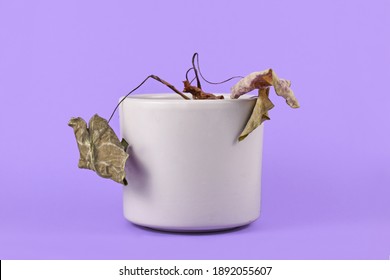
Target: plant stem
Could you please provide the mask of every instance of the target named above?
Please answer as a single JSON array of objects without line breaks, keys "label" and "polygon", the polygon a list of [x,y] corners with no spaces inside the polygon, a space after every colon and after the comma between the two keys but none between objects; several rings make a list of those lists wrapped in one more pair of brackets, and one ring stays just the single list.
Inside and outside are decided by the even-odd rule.
[{"label": "plant stem", "polygon": [[108,123],[110,122],[113,116],[120,105],[129,95],[139,88],[150,78],[152,78],[160,82],[165,85],[178,94],[182,97],[187,100],[191,99],[185,95],[174,87],[174,86],[162,79],[155,75],[150,75],[144,79],[141,83],[127,94],[122,98],[113,111],[109,119],[108,118]]}]

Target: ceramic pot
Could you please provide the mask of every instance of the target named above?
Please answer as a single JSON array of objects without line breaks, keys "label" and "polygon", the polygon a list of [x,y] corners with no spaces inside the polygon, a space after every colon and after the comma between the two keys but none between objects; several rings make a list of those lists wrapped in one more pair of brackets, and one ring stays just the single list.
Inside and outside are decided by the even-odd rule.
[{"label": "ceramic pot", "polygon": [[246,225],[256,220],[260,213],[261,165],[262,159],[263,125],[259,127],[243,141],[238,142],[238,137],[250,116],[256,100],[247,96],[232,100],[227,94],[224,100],[186,100],[175,94],[163,93],[165,94],[153,94],[133,95],[125,99],[120,106],[120,127],[121,135],[129,144],[130,157],[126,165],[126,174],[129,185],[123,188],[124,215],[129,221],[142,226],[171,231],[207,231],[227,229]]}]

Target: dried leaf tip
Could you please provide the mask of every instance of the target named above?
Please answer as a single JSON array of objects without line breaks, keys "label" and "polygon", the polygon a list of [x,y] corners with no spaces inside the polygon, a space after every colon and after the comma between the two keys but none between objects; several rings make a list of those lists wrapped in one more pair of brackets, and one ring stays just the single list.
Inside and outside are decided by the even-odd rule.
[{"label": "dried leaf tip", "polygon": [[272,109],[274,105],[269,98],[269,87],[267,88],[263,88],[259,89],[259,92],[258,97],[256,101],[255,107],[253,109],[252,114],[247,123],[244,129],[241,133],[238,139],[240,141],[244,140],[248,135],[265,121],[270,119],[268,115],[268,111]]}]

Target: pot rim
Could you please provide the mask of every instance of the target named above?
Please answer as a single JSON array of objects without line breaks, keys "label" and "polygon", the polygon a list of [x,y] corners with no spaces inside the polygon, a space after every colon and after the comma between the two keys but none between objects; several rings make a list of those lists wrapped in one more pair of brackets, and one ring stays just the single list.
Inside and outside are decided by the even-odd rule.
[{"label": "pot rim", "polygon": [[[139,93],[137,94],[132,94],[127,97],[122,101],[130,100],[138,102],[157,103],[184,103],[189,104],[189,103],[193,104],[201,102],[204,103],[221,103],[244,102],[252,102],[256,100],[257,96],[248,94],[244,95],[237,99],[230,98],[230,94],[222,93],[215,93],[215,95],[223,95],[225,99],[197,99],[199,100],[191,99],[187,100],[183,98],[179,95],[175,93]],[[123,96],[118,100],[120,101],[126,96]]]}]

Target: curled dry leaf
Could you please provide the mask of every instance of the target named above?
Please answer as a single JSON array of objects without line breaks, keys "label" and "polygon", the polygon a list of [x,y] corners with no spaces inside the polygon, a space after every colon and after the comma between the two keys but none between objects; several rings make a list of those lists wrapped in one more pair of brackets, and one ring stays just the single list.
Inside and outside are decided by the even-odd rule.
[{"label": "curled dry leaf", "polygon": [[[242,79],[231,88],[231,98],[235,99],[240,97],[242,95],[255,89],[259,89],[259,95],[256,104],[250,117],[243,131],[239,137],[239,141],[243,140],[250,133],[264,121],[269,120],[268,111],[274,107],[272,103],[268,98],[269,87],[273,86],[277,95],[282,96],[290,107],[295,108],[299,108],[299,104],[293,92],[290,88],[291,82],[284,79],[279,79],[275,72],[271,69],[252,73]],[[266,92],[265,89],[268,89]]]},{"label": "curled dry leaf", "polygon": [[272,84],[272,69],[262,71],[258,72],[254,72],[248,75],[237,82],[231,89],[231,98],[236,99],[240,97],[240,96],[249,92],[255,89],[265,88],[271,86]]},{"label": "curled dry leaf", "polygon": [[274,105],[269,98],[269,87],[267,88],[263,88],[259,89],[259,95],[256,101],[256,103],[251,116],[242,132],[239,137],[239,141],[241,141],[245,139],[248,135],[265,121],[270,119],[268,115],[268,111],[272,109]]},{"label": "curled dry leaf", "polygon": [[187,81],[183,81],[184,85],[183,93],[184,92],[192,93],[193,99],[224,99],[224,97],[222,95],[218,96],[215,95],[210,93],[205,93],[201,88],[194,86],[193,86],[186,80]]},{"label": "curled dry leaf", "polygon": [[236,84],[231,88],[231,98],[235,99],[240,97],[240,96],[253,90],[271,86],[274,86],[276,94],[285,98],[288,105],[293,108],[299,108],[299,104],[297,100],[294,95],[293,91],[290,89],[291,83],[290,81],[283,79],[279,79],[275,72],[271,69],[266,70],[258,72],[254,72],[250,74],[242,79]]},{"label": "curled dry leaf", "polygon": [[127,159],[129,155],[126,153],[127,143],[124,141],[120,142],[118,138],[106,120],[96,114],[89,120],[89,129],[86,123],[81,117],[73,118],[69,121],[68,125],[74,129],[74,131],[80,155],[78,167],[93,170],[100,176],[105,178],[109,178],[124,185],[127,185],[124,168]]}]

